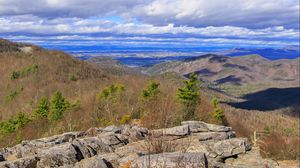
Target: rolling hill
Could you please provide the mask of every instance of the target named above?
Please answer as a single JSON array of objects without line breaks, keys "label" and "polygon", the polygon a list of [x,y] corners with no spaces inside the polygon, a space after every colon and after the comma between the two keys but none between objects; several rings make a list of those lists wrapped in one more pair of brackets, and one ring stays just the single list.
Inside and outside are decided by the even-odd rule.
[{"label": "rolling hill", "polygon": [[[168,72],[175,72],[181,75],[188,75],[191,73],[196,73],[201,81],[202,81],[208,85],[212,85],[217,86],[222,89],[223,88],[230,93],[234,95],[239,95],[256,91],[272,87],[295,87],[299,86],[299,58],[288,60],[287,59],[271,61],[258,55],[250,55],[235,57],[209,54],[180,61],[169,62],[155,65],[143,71],[148,74],[160,74]],[[237,89],[235,88],[247,89],[246,91],[242,90],[240,94],[236,93]],[[234,90],[230,90],[230,87],[234,87]]]},{"label": "rolling hill", "polygon": [[[150,128],[158,128],[175,126],[179,122],[183,109],[176,95],[178,88],[182,86],[184,78],[174,73],[168,73],[150,77],[129,70],[121,65],[111,66],[119,63],[112,60],[104,60],[82,61],[74,58],[66,53],[59,51],[48,50],[29,44],[13,43],[6,40],[0,40],[0,147],[12,146],[25,140],[35,139],[71,131],[82,131],[94,127],[105,126],[113,124],[120,125],[131,123]],[[225,124],[232,126],[238,135],[250,137],[254,130],[268,128],[272,133],[271,138],[276,137],[276,143],[281,140],[283,145],[273,150],[274,145],[272,139],[267,146],[268,156],[284,159],[298,157],[297,151],[290,151],[287,156],[287,146],[297,149],[299,132],[294,131],[299,129],[299,119],[275,113],[262,113],[256,110],[245,110],[224,104],[220,104],[227,120]],[[245,69],[239,73],[245,73],[248,71],[237,62],[241,59],[243,63],[247,57],[231,59],[226,57],[214,56],[208,56],[204,58],[198,58],[194,60],[187,60],[180,62],[173,62],[155,66],[161,68],[154,72],[164,73],[170,67],[177,68],[184,75],[191,73],[197,65],[192,62],[206,60],[201,67],[211,62],[209,71],[220,73],[215,70],[225,66],[232,68],[233,64],[239,64],[233,69]],[[214,107],[210,100],[214,95],[220,99],[224,97],[235,98],[230,95],[203,85],[201,92],[201,97],[195,112],[195,119],[213,123],[218,123],[212,114]],[[159,95],[154,99],[147,100],[142,97],[145,89],[149,89],[149,82],[159,82]],[[49,110],[58,108],[64,111],[58,111],[60,116],[54,119],[48,117]],[[292,83],[297,81],[288,80],[296,75],[291,71],[287,71],[288,75],[281,76],[284,80]],[[253,64],[259,67],[253,58],[248,58],[248,65],[242,65],[248,68]],[[37,109],[46,112],[46,117],[36,117]],[[251,81],[247,78],[242,78],[241,86]],[[295,67],[293,60],[289,65],[282,63],[284,67]],[[271,62],[258,57],[256,62],[262,61],[266,63]],[[253,95],[244,98],[254,99],[258,95]],[[221,59],[225,59],[226,63],[222,63]],[[239,87],[237,83],[231,87]],[[214,77],[212,82],[218,79]],[[179,65],[183,63],[186,67]],[[211,79],[206,75],[207,80]],[[234,75],[239,74],[234,71]],[[262,76],[257,74],[257,78]]]}]

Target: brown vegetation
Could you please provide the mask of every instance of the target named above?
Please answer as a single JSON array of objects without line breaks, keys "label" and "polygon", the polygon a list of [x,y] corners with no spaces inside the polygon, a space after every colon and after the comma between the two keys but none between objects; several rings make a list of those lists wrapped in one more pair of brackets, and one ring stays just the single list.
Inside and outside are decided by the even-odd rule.
[{"label": "brown vegetation", "polygon": [[267,134],[260,135],[259,139],[260,141],[259,145],[262,153],[265,157],[270,157],[276,160],[283,160],[299,159],[300,153],[300,145],[299,118],[296,118],[285,115],[279,114],[272,112],[267,113],[267,112],[256,111],[242,110],[233,108],[229,106],[225,106],[226,111],[225,114],[228,124],[234,128],[238,136],[248,137],[249,139],[253,139],[253,135],[254,131],[262,130],[266,132]]},{"label": "brown vegetation", "polygon": [[[181,106],[176,97],[177,90],[182,84],[182,78],[172,74],[163,75],[151,78],[136,74],[120,75],[111,74],[102,70],[89,63],[77,60],[62,52],[57,51],[35,50],[31,53],[25,53],[18,50],[5,49],[5,52],[0,52],[0,122],[5,121],[21,112],[25,113],[30,118],[36,108],[41,97],[45,96],[49,99],[55,91],[60,91],[67,100],[72,103],[78,102],[80,106],[74,109],[68,109],[64,114],[62,119],[55,121],[50,121],[46,119],[33,119],[23,127],[9,134],[0,134],[0,147],[10,146],[26,139],[35,139],[41,137],[48,136],[68,131],[83,130],[96,126],[104,126],[110,124],[123,124],[135,119],[138,119],[143,126],[150,128],[159,128],[170,127],[178,124],[181,120],[180,116],[182,115]],[[290,149],[299,149],[299,119],[273,113],[264,113],[256,111],[250,111],[235,109],[229,106],[224,105],[225,112],[225,116],[229,125],[237,131],[238,135],[250,137],[255,130],[269,130],[272,134],[264,139],[266,145],[265,149],[267,156],[271,156],[277,159],[296,159],[299,155],[299,151]],[[197,106],[195,114],[195,119],[201,120],[212,123],[217,123],[217,120],[213,117],[211,113],[214,109],[210,101],[213,96],[210,92],[205,91],[201,93],[201,100]],[[115,96],[109,101],[104,101],[97,98],[101,92],[113,84],[119,84],[124,86],[124,91],[120,94]],[[142,95],[143,90],[151,80],[159,83],[160,94],[157,98],[149,100],[143,100]],[[14,79],[11,78],[12,73],[23,71],[37,64],[37,72],[28,74]],[[278,142],[282,142],[282,145],[274,145]],[[8,95],[10,100],[6,101]],[[159,142],[157,147],[161,146]]]}]

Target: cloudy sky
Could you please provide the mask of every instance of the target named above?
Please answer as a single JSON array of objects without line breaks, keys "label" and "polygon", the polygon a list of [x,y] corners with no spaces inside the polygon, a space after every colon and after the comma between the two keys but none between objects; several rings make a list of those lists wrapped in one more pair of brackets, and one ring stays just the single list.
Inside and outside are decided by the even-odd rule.
[{"label": "cloudy sky", "polygon": [[293,45],[299,45],[299,0],[180,0],[0,0],[0,37],[6,38],[17,41],[22,41],[31,42],[44,45],[58,45],[62,44],[83,45],[97,44],[101,45],[140,46],[184,46],[195,47],[204,46],[219,47],[223,46],[230,47],[283,47]]}]

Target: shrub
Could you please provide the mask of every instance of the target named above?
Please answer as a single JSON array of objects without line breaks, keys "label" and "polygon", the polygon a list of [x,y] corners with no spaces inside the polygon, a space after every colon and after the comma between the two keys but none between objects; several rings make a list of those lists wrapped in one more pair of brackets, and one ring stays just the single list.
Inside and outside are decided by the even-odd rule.
[{"label": "shrub", "polygon": [[75,75],[71,75],[69,78],[69,80],[73,81],[77,81],[77,79]]},{"label": "shrub", "polygon": [[12,117],[7,121],[5,122],[1,122],[0,129],[1,127],[1,132],[2,134],[6,134],[14,132],[16,128],[15,125],[15,123]]},{"label": "shrub", "polygon": [[28,118],[24,113],[20,112],[21,113],[18,113],[15,119],[15,125],[16,129],[25,127],[25,125],[29,122],[30,122],[29,116]]},{"label": "shrub", "polygon": [[117,95],[123,92],[124,90],[125,92],[125,86],[121,84],[112,84],[107,88],[106,88],[99,93],[98,96],[98,100],[113,99],[115,99]]},{"label": "shrub", "polygon": [[50,108],[49,106],[49,102],[47,98],[48,97],[43,96],[39,101],[38,105],[34,112],[34,114],[36,117],[47,118],[49,113]]},{"label": "shrub", "polygon": [[50,108],[50,112],[48,116],[48,119],[53,121],[54,120],[58,120],[62,118],[63,117],[63,113],[66,111],[69,106],[69,102],[63,97],[61,92],[58,91],[54,93],[54,94],[51,98]]},{"label": "shrub", "polygon": [[223,124],[225,119],[224,110],[220,107],[219,106],[219,102],[216,97],[213,97],[211,101],[212,106],[214,107],[214,111],[212,112],[213,116],[217,121],[219,124]]},{"label": "shrub", "polygon": [[13,90],[5,97],[5,101],[8,102],[12,101],[16,96],[24,90],[24,89],[22,86],[20,87],[15,90]]},{"label": "shrub", "polygon": [[13,80],[18,79],[20,76],[20,72],[18,71],[13,71],[10,78]]},{"label": "shrub", "polygon": [[23,128],[25,127],[28,122],[30,122],[30,121],[29,117],[24,114],[24,113],[21,112],[17,114],[17,116],[13,117],[15,116],[10,117],[7,121],[4,121],[0,122],[0,133],[4,134],[13,133],[16,129]]},{"label": "shrub", "polygon": [[193,73],[189,76],[189,80],[185,80],[184,82],[184,86],[183,87],[178,89],[177,96],[179,100],[180,100],[184,107],[184,111],[183,118],[185,120],[193,119],[194,117],[194,113],[196,109],[197,104],[199,100],[200,93],[200,89],[199,82],[197,78],[197,75]]},{"label": "shrub", "polygon": [[33,74],[37,73],[38,69],[38,65],[34,64],[30,66],[19,71],[13,71],[10,77],[13,80],[23,77],[30,75],[28,74]]},{"label": "shrub", "polygon": [[142,97],[145,99],[149,99],[156,98],[159,94],[160,93],[159,86],[160,84],[156,82],[152,81],[148,84],[147,88],[142,91]]},{"label": "shrub", "polygon": [[123,115],[120,120],[119,123],[119,124],[123,125],[124,124],[128,124],[131,119],[131,116],[127,114],[125,115]]}]

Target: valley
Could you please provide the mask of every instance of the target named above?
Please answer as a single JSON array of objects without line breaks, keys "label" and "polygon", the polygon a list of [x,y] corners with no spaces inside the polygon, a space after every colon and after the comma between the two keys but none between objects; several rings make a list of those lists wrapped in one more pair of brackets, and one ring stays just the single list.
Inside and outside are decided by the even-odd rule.
[{"label": "valley", "polygon": [[[136,68],[131,68],[111,58],[94,58],[83,61],[75,58],[61,51],[48,50],[31,44],[15,43],[5,40],[0,40],[0,70],[1,74],[0,83],[0,147],[6,147],[13,146],[25,140],[31,140],[72,131],[84,131],[92,127],[105,127],[111,125],[133,124],[153,129],[177,126],[185,117],[185,108],[190,108],[178,99],[179,90],[183,88],[190,74],[196,74],[201,84],[199,98],[196,102],[193,115],[189,119],[202,121],[210,123],[227,125],[233,128],[237,136],[247,137],[250,141],[253,137],[253,132],[257,130],[265,130],[270,135],[262,137],[263,142],[260,147],[264,157],[270,157],[276,160],[297,159],[299,154],[297,148],[299,144],[299,103],[299,84],[299,72],[298,59],[290,60],[279,60],[271,61],[256,55],[237,57],[220,56],[211,54],[183,60],[167,62],[148,67]],[[274,148],[279,141],[281,146]],[[62,104],[57,106],[58,101]]]}]

